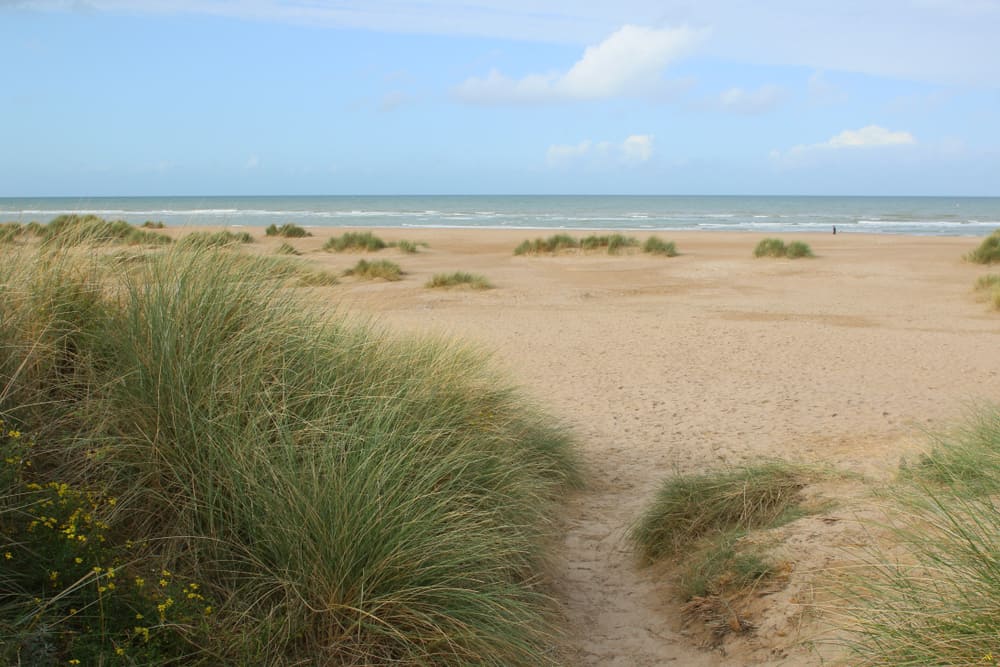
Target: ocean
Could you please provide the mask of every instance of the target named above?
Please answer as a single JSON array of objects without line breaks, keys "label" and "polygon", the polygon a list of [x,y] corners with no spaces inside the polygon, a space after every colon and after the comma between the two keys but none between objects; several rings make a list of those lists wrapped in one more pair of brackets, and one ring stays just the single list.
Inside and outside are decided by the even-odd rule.
[{"label": "ocean", "polygon": [[364,227],[470,228],[542,230],[592,230],[596,229],[669,232],[679,230],[830,233],[835,225],[839,233],[859,233],[949,236],[985,236],[1000,228],[1000,197],[841,197],[763,196],[518,196],[247,196],[0,198],[0,222],[45,222],[62,213],[80,213],[133,222],[158,221],[168,225],[264,226],[291,222],[309,228]]}]

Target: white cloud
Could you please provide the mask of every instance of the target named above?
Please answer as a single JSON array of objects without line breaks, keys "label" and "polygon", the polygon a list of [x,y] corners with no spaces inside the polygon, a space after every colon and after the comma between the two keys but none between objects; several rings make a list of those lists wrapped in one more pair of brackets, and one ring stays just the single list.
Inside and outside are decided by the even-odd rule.
[{"label": "white cloud", "polygon": [[797,145],[783,153],[777,150],[771,151],[771,158],[776,159],[786,159],[800,157],[807,154],[825,151],[833,151],[882,148],[915,145],[918,140],[908,131],[892,131],[876,125],[869,125],[856,130],[845,130],[823,142],[812,144]]},{"label": "white cloud", "polygon": [[781,87],[774,85],[766,85],[754,90],[745,90],[739,87],[730,88],[722,93],[718,99],[718,104],[721,109],[728,112],[743,114],[757,114],[769,111],[777,106],[784,96],[784,91]]},{"label": "white cloud", "polygon": [[454,94],[463,101],[481,104],[518,104],[557,101],[603,99],[620,96],[647,95],[657,93],[663,83],[659,76],[666,66],[691,50],[704,36],[705,32],[685,27],[670,29],[658,29],[629,25],[625,25],[598,44],[587,48],[581,58],[568,71],[528,75],[519,79],[513,79],[493,69],[486,77],[472,77],[456,87]]},{"label": "white cloud", "polygon": [[549,147],[546,156],[550,167],[561,167],[581,164],[592,167],[603,167],[613,165],[636,165],[647,161],[653,156],[653,135],[631,135],[619,143],[604,141],[595,143],[588,139],[573,145],[553,145]]}]

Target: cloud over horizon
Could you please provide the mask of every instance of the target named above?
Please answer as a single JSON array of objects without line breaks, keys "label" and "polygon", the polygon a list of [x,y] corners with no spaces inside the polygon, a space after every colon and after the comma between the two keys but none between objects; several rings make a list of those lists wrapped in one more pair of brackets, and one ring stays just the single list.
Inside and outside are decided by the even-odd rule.
[{"label": "cloud over horizon", "polygon": [[552,145],[547,149],[546,159],[549,167],[564,167],[579,164],[585,164],[592,167],[616,165],[635,165],[648,161],[653,155],[653,136],[646,134],[641,135],[631,135],[619,143],[604,141],[595,143],[588,139],[573,145]]},{"label": "cloud over horizon", "polygon": [[909,131],[892,131],[877,125],[872,124],[856,130],[846,129],[826,141],[812,144],[803,144],[797,145],[784,152],[777,150],[771,152],[772,159],[786,159],[800,157],[807,154],[830,151],[869,149],[917,145],[917,140]]},{"label": "cloud over horizon", "polygon": [[518,79],[511,78],[494,69],[485,77],[470,77],[452,91],[458,99],[467,103],[488,105],[521,104],[606,99],[619,96],[642,96],[656,93],[662,86],[661,72],[671,63],[692,50],[705,37],[705,32],[684,26],[670,29],[657,29],[626,24],[598,44],[586,48],[580,59],[566,71],[527,75]]}]

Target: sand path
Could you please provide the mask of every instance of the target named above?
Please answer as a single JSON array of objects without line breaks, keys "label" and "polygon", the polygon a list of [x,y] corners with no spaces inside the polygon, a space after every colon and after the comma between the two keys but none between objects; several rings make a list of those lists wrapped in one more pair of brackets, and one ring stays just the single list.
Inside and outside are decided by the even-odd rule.
[{"label": "sand path", "polygon": [[[972,400],[1000,397],[1000,316],[976,301],[970,290],[977,276],[989,271],[960,260],[976,239],[803,235],[819,257],[812,260],[755,260],[749,255],[759,236],[750,234],[692,233],[670,235],[683,255],[670,259],[641,256],[513,257],[512,248],[528,234],[499,231],[379,230],[384,237],[429,241],[431,247],[412,257],[382,251],[409,272],[401,283],[353,283],[336,288],[340,302],[395,329],[462,337],[495,352],[495,361],[576,433],[590,478],[586,489],[569,498],[564,534],[556,565],[556,589],[569,625],[567,665],[677,665],[820,664],[820,655],[799,643],[824,626],[821,618],[804,623],[790,602],[848,537],[842,515],[808,518],[786,532],[794,551],[795,577],[757,633],[706,651],[684,632],[668,583],[653,569],[638,568],[625,534],[667,474],[742,464],[769,457],[825,463],[880,479],[920,443],[919,428],[954,420]],[[422,286],[433,273],[457,269],[485,274],[498,288],[489,291],[429,290]],[[321,254],[307,256],[336,270],[352,265],[358,257]]]}]

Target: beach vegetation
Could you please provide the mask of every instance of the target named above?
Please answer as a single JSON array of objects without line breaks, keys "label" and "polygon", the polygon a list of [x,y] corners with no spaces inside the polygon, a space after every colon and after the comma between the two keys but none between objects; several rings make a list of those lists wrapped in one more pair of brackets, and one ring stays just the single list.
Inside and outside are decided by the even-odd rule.
[{"label": "beach vegetation", "polygon": [[389,245],[396,248],[406,254],[414,254],[418,252],[418,243],[407,240],[401,240],[390,243]]},{"label": "beach vegetation", "polygon": [[287,223],[280,226],[272,224],[267,227],[265,231],[266,236],[275,236],[287,238],[300,238],[312,236],[312,234],[304,228],[293,223]]},{"label": "beach vegetation", "polygon": [[186,235],[180,239],[178,243],[181,247],[190,249],[201,248],[216,248],[253,243],[255,239],[247,232],[233,232],[226,230],[214,232],[205,231],[193,232]]},{"label": "beach vegetation", "polygon": [[771,238],[765,238],[758,243],[754,250],[754,257],[785,257],[790,259],[803,258],[811,258],[815,256],[812,251],[809,245],[800,241],[794,241],[786,245],[781,239]]},{"label": "beach vegetation", "polygon": [[658,237],[654,236],[650,236],[642,245],[643,252],[656,255],[660,255],[668,257],[673,257],[678,255],[675,243],[671,241],[664,241]]},{"label": "beach vegetation", "polygon": [[[983,407],[966,425],[935,439],[933,448],[915,468],[905,468],[899,484],[880,494],[887,505],[888,518],[875,527],[885,537],[853,568],[838,580],[840,597],[829,611],[851,635],[846,645],[852,652],[851,665],[956,665],[997,664],[997,637],[1000,632],[1000,510],[996,500],[1000,475],[1000,407]],[[985,458],[975,461],[969,458],[978,452]]]},{"label": "beach vegetation", "polygon": [[965,256],[966,260],[972,262],[982,264],[990,264],[1000,262],[1000,229],[998,229],[982,241],[978,247]]},{"label": "beach vegetation", "polygon": [[25,231],[24,227],[20,223],[14,222],[0,224],[0,243],[10,243],[14,242],[24,235]]},{"label": "beach vegetation", "polygon": [[554,253],[564,249],[575,249],[580,247],[580,242],[575,238],[566,234],[558,234],[545,238],[537,238],[533,240],[525,240],[515,248],[514,255],[533,255],[550,253]]},{"label": "beach vegetation", "polygon": [[343,273],[345,275],[367,280],[378,279],[389,281],[396,281],[400,280],[403,272],[398,264],[387,260],[382,260],[370,261],[362,259],[358,261],[356,265]]},{"label": "beach vegetation", "polygon": [[690,475],[675,475],[665,480],[652,503],[630,531],[630,537],[644,563],[669,563],[686,614],[703,622],[718,637],[727,632],[740,632],[750,627],[741,610],[749,598],[775,582],[785,570],[783,564],[775,561],[754,537],[754,532],[779,526],[806,513],[801,492],[816,473],[784,462],[770,462],[738,469]]},{"label": "beach vegetation", "polygon": [[996,310],[1000,310],[1000,275],[996,274],[990,274],[979,278],[975,286],[975,290],[983,296]]},{"label": "beach vegetation", "polygon": [[161,229],[165,228],[164,222],[148,220],[142,223],[141,227],[147,229]]},{"label": "beach vegetation", "polygon": [[323,249],[327,251],[338,252],[363,251],[371,252],[381,250],[389,246],[384,240],[367,231],[365,232],[347,232],[340,236],[336,236],[332,237],[325,242]]},{"label": "beach vegetation", "polygon": [[140,229],[122,220],[109,221],[94,215],[63,214],[55,218],[41,228],[41,238],[43,243],[51,247],[68,247],[80,245],[109,245],[114,244],[137,245],[166,245],[172,242],[171,238],[163,234]]},{"label": "beach vegetation", "polygon": [[633,237],[628,237],[618,233],[609,235],[593,235],[586,237],[580,241],[580,247],[584,250],[594,250],[605,249],[610,254],[615,254],[624,248],[639,246],[639,241]]},{"label": "beach vegetation", "polygon": [[455,272],[451,273],[443,273],[435,274],[426,285],[428,288],[445,288],[465,286],[474,289],[491,289],[493,286],[484,276],[465,272]]},{"label": "beach vegetation", "polygon": [[0,445],[0,662],[12,664],[368,664],[482,665],[553,664],[557,613],[545,593],[545,551],[557,522],[559,498],[580,479],[567,430],[543,415],[486,365],[482,356],[453,342],[397,338],[306,306],[283,279],[267,279],[289,261],[180,244],[136,264],[100,263],[78,253],[54,255],[19,246],[0,265]]},{"label": "beach vegetation", "polygon": [[293,255],[297,256],[303,254],[293,246],[287,242],[283,242],[280,246],[277,247],[275,251],[277,254],[288,255]]}]

